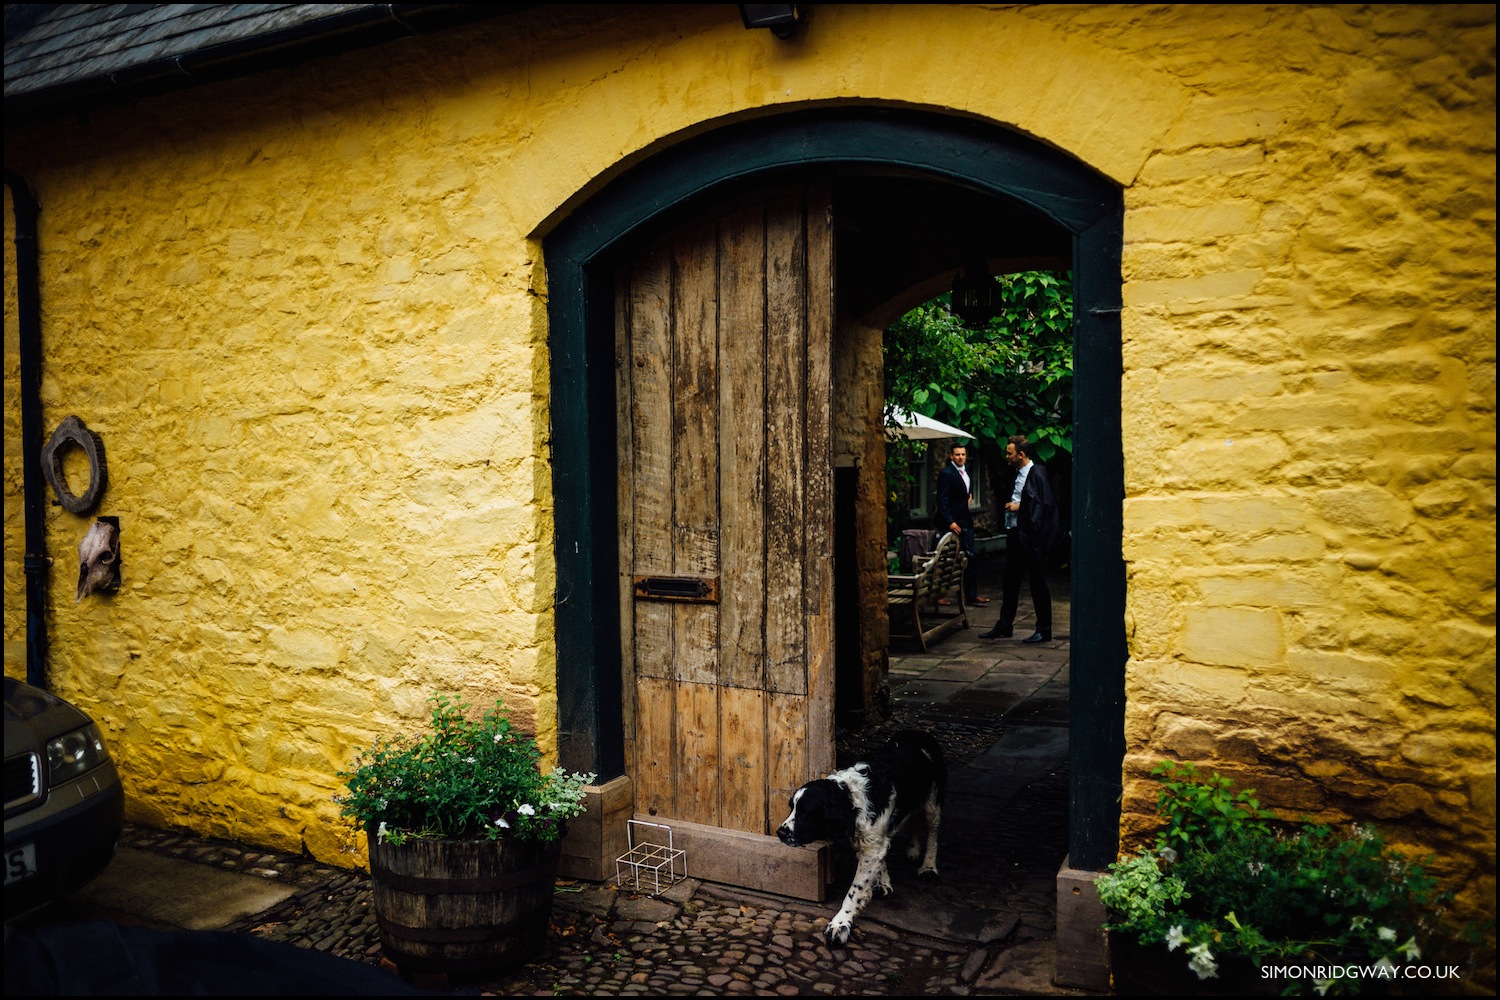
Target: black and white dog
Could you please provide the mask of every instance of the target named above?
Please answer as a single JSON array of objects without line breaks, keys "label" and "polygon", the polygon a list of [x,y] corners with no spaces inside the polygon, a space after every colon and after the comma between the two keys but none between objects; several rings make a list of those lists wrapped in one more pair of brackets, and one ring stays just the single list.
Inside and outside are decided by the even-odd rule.
[{"label": "black and white dog", "polygon": [[[853,848],[857,861],[856,874],[839,912],[831,919],[824,936],[830,947],[846,944],[854,921],[877,889],[884,895],[893,891],[885,859],[893,839],[908,826],[912,835],[907,857],[923,859],[918,874],[937,874],[936,855],[941,806],[946,791],[947,771],[939,743],[931,735],[916,730],[897,733],[890,745],[869,759],[802,786],[790,797],[791,813],[776,833],[789,846],[802,846],[818,840],[847,841]],[[925,855],[921,843],[925,831]]]}]

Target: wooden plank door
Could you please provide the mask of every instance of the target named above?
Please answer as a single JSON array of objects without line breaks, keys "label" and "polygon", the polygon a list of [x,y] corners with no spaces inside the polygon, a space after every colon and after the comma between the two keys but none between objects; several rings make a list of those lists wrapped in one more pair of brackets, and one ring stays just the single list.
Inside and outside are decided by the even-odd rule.
[{"label": "wooden plank door", "polygon": [[784,817],[786,797],[809,777],[832,769],[833,639],[831,397],[833,302],[831,206],[825,194],[801,192],[738,205],[673,233],[621,270],[616,283],[621,605],[627,761],[636,787],[636,813],[767,835]]}]

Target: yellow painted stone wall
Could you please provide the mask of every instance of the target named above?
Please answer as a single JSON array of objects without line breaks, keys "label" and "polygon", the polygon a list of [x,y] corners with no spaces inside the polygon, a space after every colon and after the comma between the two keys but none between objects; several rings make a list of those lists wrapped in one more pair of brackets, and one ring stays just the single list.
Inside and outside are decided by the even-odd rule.
[{"label": "yellow painted stone wall", "polygon": [[[1153,809],[1156,786],[1144,776],[1163,757],[1201,762],[1231,775],[1287,814],[1372,821],[1416,854],[1437,851],[1437,865],[1475,908],[1494,906],[1494,170],[1493,10],[1393,8],[1285,10],[1264,27],[1241,9],[1177,11],[1152,20],[1155,65],[1200,90],[1126,191],[1124,321],[1125,556],[1128,564],[1127,831],[1141,830]],[[1108,45],[1107,16],[1091,34]]]},{"label": "yellow painted stone wall", "polygon": [[[1150,819],[1149,766],[1166,755],[1222,768],[1293,811],[1379,820],[1469,887],[1468,906],[1494,912],[1494,16],[1492,7],[816,5],[806,30],[790,43],[743,29],[731,4],[663,7],[557,7],[6,134],[6,163],[31,180],[42,203],[47,427],[73,412],[105,436],[113,482],[101,512],[121,517],[126,583],[119,596],[72,605],[69,555],[86,522],[51,511],[53,672],[59,690],[99,716],[124,762],[133,818],[337,857],[333,773],[372,735],[421,717],[431,689],[507,699],[550,747],[555,739],[550,467],[548,388],[541,236],[611,176],[665,145],[730,118],[833,102],[913,107],[1000,122],[1074,155],[1125,188],[1125,552],[1129,575],[1126,833]],[[7,267],[6,672],[20,673],[19,480],[12,475],[13,297]]]}]

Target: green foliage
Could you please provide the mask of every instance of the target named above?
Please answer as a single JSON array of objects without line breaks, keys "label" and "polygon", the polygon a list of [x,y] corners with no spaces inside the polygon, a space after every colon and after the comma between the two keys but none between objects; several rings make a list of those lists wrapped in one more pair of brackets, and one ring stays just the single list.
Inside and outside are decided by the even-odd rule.
[{"label": "green foliage", "polygon": [[[1376,830],[1358,825],[1343,833],[1315,823],[1279,824],[1249,790],[1233,794],[1231,780],[1214,773],[1203,779],[1192,765],[1164,763],[1152,771],[1162,786],[1158,802],[1166,827],[1158,837],[1156,854],[1122,858],[1097,882],[1100,898],[1113,913],[1110,929],[1134,934],[1144,945],[1163,943],[1172,951],[1182,948],[1189,967],[1200,978],[1214,978],[1223,955],[1242,955],[1260,966],[1268,962],[1295,964],[1299,968],[1395,968],[1415,961],[1431,947],[1436,930],[1436,912],[1446,900],[1431,875],[1386,846]],[[1349,977],[1290,984],[1286,992],[1359,992],[1363,979]]]},{"label": "green foliage", "polygon": [[1253,790],[1231,793],[1232,781],[1216,772],[1203,779],[1194,764],[1163,761],[1153,769],[1152,774],[1162,786],[1158,796],[1158,811],[1167,822],[1165,830],[1158,837],[1158,848],[1186,849],[1196,844],[1217,845],[1233,834],[1245,831],[1267,834],[1272,831],[1268,822],[1276,817],[1272,811],[1261,809]]},{"label": "green foliage", "polygon": [[1181,878],[1163,873],[1155,856],[1140,855],[1123,859],[1111,867],[1111,875],[1097,881],[1101,901],[1118,916],[1117,925],[1156,927],[1166,920],[1167,911],[1181,903],[1186,892]]},{"label": "green foliage", "polygon": [[540,842],[559,839],[567,820],[583,812],[583,786],[594,780],[593,774],[570,774],[558,769],[544,775],[539,770],[540,752],[533,739],[513,727],[500,701],[477,721],[468,718],[463,701],[435,693],[429,733],[378,740],[354,759],[350,771],[338,773],[346,782],[347,794],[336,797],[342,814],[363,828],[375,827],[380,836],[398,843],[408,838],[513,837]]},{"label": "green foliage", "polygon": [[947,294],[911,310],[885,331],[885,397],[889,406],[904,407],[955,424],[976,435],[979,445],[1002,449],[1008,436],[1025,433],[1038,447],[1038,455],[1045,463],[1059,451],[1071,452],[1073,350],[1071,273],[1034,271],[996,277],[1003,303],[999,314],[982,329],[967,328],[950,310]]}]

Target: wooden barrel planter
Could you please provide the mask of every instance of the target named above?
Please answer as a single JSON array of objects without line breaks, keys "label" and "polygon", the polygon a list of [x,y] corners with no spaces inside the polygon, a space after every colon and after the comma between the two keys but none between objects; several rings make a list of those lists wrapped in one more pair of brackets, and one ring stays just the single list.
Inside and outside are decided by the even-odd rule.
[{"label": "wooden barrel planter", "polygon": [[398,846],[370,837],[370,858],[374,904],[384,953],[408,980],[445,979],[456,982],[510,969],[537,957],[545,948],[561,845],[560,841],[536,843],[507,840],[411,840]]}]

